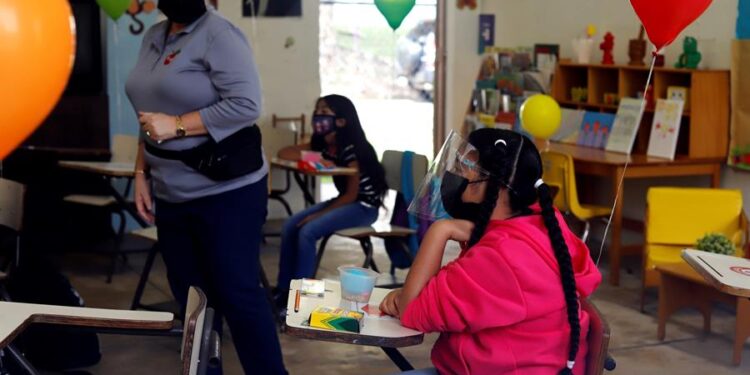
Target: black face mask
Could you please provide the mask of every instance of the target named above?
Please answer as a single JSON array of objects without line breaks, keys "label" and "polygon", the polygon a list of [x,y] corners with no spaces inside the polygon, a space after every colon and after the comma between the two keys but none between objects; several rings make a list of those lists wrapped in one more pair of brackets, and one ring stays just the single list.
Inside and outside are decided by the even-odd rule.
[{"label": "black face mask", "polygon": [[449,215],[454,218],[466,220],[474,222],[478,219],[481,205],[482,204],[465,202],[462,200],[462,196],[469,184],[469,180],[461,176],[451,172],[446,171],[441,182],[441,197],[444,208]]},{"label": "black face mask", "polygon": [[158,9],[168,18],[170,22],[178,23],[187,25],[192,23],[202,16],[206,12],[206,8],[204,0],[159,0],[158,5]]}]

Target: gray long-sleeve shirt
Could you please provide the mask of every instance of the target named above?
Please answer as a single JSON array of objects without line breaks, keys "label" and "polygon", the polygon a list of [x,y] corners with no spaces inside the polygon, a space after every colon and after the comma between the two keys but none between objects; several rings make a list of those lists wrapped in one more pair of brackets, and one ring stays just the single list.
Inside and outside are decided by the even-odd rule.
[{"label": "gray long-sleeve shirt", "polygon": [[[126,81],[126,92],[135,110],[143,112],[159,112],[171,115],[182,115],[197,110],[208,132],[206,136],[188,137],[170,140],[158,145],[142,135],[143,140],[163,149],[180,150],[191,148],[208,140],[209,136],[218,142],[244,127],[252,126],[260,115],[261,107],[260,83],[251,48],[240,30],[214,11],[210,10],[203,16],[174,35],[166,36],[168,26],[166,21],[154,25],[145,34],[137,63]],[[179,161],[159,158],[145,152],[145,160],[151,171],[155,197],[172,202],[181,202],[233,190],[257,182],[268,173],[268,163],[264,159],[264,165],[260,170],[232,180],[219,182],[211,180]]]}]

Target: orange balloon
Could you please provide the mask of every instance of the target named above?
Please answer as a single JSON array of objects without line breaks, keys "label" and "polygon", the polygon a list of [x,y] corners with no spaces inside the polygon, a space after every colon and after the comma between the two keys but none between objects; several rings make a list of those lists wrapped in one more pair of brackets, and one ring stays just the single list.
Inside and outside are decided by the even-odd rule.
[{"label": "orange balloon", "polygon": [[4,158],[39,126],[56,104],[67,83],[73,65],[75,54],[75,22],[67,0],[0,0],[0,159]]}]

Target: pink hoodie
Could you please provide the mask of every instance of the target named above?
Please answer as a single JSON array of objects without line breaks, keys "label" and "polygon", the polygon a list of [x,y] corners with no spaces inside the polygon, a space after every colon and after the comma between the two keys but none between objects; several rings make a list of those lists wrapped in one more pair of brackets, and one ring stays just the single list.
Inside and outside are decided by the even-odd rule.
[{"label": "pink hoodie", "polygon": [[[528,375],[557,374],[566,364],[570,332],[558,265],[541,215],[535,214],[502,221],[491,221],[485,234],[477,244],[461,254],[459,258],[444,267],[428,283],[417,298],[411,302],[401,316],[403,325],[424,332],[442,332],[432,351],[432,362],[441,374],[521,374]],[[601,275],[590,257],[588,248],[567,226],[559,213],[556,214],[571,254],[579,296],[583,298],[589,296],[601,281]],[[589,324],[588,314],[580,310],[581,339],[573,374],[585,374],[586,340]]]}]

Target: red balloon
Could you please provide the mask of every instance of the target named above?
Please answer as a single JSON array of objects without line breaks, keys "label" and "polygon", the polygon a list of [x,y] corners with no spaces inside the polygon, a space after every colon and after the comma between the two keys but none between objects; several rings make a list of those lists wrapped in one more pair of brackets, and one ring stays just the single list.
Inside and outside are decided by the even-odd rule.
[{"label": "red balloon", "polygon": [[713,0],[630,0],[635,11],[644,26],[650,40],[656,47],[659,50],[668,45],[689,25],[703,13]]}]

